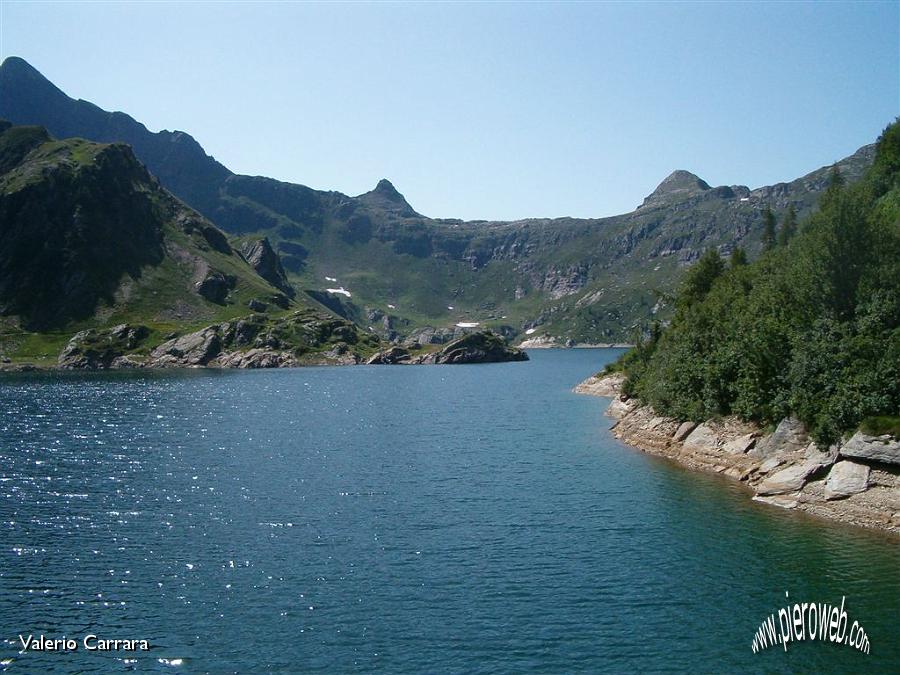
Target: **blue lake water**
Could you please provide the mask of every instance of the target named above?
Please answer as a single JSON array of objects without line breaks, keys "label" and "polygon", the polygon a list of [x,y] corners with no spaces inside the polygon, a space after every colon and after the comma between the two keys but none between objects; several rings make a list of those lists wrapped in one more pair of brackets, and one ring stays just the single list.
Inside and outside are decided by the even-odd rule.
[{"label": "blue lake water", "polygon": [[[621,445],[607,433],[606,400],[572,394],[571,388],[617,354],[614,350],[531,351],[531,362],[469,366],[315,368],[248,372],[196,371],[140,373],[6,375],[0,380],[0,668],[13,672],[463,672],[900,672],[900,540],[751,502],[743,487],[723,478],[694,473]],[[872,647],[867,655],[830,643],[806,642],[753,654],[750,642],[761,621],[793,600],[840,604],[843,596],[849,617],[864,626]],[[19,633],[54,636],[148,639],[150,652],[21,653]]]}]

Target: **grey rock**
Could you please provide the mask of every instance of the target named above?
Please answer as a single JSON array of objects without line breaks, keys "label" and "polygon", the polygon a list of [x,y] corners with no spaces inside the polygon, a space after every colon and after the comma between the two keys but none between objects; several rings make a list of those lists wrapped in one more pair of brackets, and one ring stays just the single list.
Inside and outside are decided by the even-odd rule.
[{"label": "grey rock", "polygon": [[780,454],[787,454],[805,450],[810,443],[810,439],[803,423],[793,417],[787,417],[779,423],[774,433],[758,442],[750,453],[763,457],[769,457]]},{"label": "grey rock", "polygon": [[825,482],[825,494],[827,499],[839,499],[867,490],[869,479],[870,469],[868,465],[848,460],[842,460],[833,465]]},{"label": "grey rock", "polygon": [[248,303],[248,308],[255,312],[259,312],[261,313],[266,311],[268,307],[267,303],[263,302],[260,300],[253,298]]},{"label": "grey rock", "polygon": [[804,463],[791,465],[774,473],[769,476],[757,486],[757,495],[762,496],[791,493],[800,491],[814,472],[820,469],[822,465],[814,462],[802,462]]},{"label": "grey rock", "polygon": [[204,279],[195,285],[196,292],[203,297],[211,302],[218,304],[224,304],[230,290],[235,286],[236,280],[232,277],[227,276],[215,270],[210,270]]},{"label": "grey rock", "polygon": [[900,440],[889,435],[871,436],[858,431],[840,449],[840,455],[844,457],[862,459],[897,465],[900,465]]},{"label": "grey rock", "polygon": [[825,451],[821,451],[815,442],[811,442],[807,447],[805,453],[806,459],[826,465],[834,464],[837,460],[838,456],[838,446],[834,444],[828,447]]},{"label": "grey rock", "polygon": [[122,365],[121,358],[125,353],[136,348],[149,336],[150,332],[146,326],[133,326],[126,324],[121,324],[107,330],[90,329],[78,332],[68,342],[58,357],[58,367],[65,369],[86,369],[93,370],[119,367]]},{"label": "grey rock", "polygon": [[725,443],[722,448],[726,452],[732,454],[743,454],[748,452],[753,447],[757,440],[755,435],[750,433],[731,440]]},{"label": "grey rock", "polygon": [[235,352],[221,355],[218,359],[219,364],[226,367],[249,369],[276,368],[296,365],[296,358],[289,352],[268,350],[256,348],[243,352]]},{"label": "grey rock", "polygon": [[410,355],[407,349],[399,346],[395,346],[374,355],[367,361],[367,365],[388,365],[400,363],[410,360]]},{"label": "grey rock", "polygon": [[529,358],[525,351],[510,346],[502,337],[489,331],[482,331],[467,335],[450,343],[435,355],[435,363],[442,364],[457,364],[517,361],[525,361]]},{"label": "grey rock", "polygon": [[262,238],[245,244],[242,248],[242,253],[247,261],[261,277],[283,292],[289,297],[294,297],[295,291],[288,281],[281,260],[270,244],[268,238]]},{"label": "grey rock", "polygon": [[719,440],[717,435],[713,429],[706,424],[699,424],[685,439],[683,445],[685,450],[695,450],[712,451],[717,449]]},{"label": "grey rock", "polygon": [[775,456],[767,459],[761,464],[758,470],[758,473],[763,474],[767,474],[769,473],[779,466],[780,466],[785,462],[782,458]]},{"label": "grey rock", "polygon": [[222,341],[215,327],[211,326],[196,332],[185,335],[166,342],[155,348],[151,354],[151,361],[156,365],[206,365],[222,351]]},{"label": "grey rock", "polygon": [[674,441],[680,442],[684,441],[691,433],[696,428],[697,424],[696,422],[686,421],[681,424],[676,431],[673,437]]}]

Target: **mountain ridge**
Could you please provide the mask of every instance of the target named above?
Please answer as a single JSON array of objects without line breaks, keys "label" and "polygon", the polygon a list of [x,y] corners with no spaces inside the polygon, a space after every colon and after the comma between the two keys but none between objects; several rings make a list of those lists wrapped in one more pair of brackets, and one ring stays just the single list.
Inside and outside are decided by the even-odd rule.
[{"label": "mountain ridge", "polygon": [[[402,332],[474,322],[490,326],[509,336],[546,336],[562,342],[612,342],[629,340],[634,330],[666,316],[671,310],[664,298],[684,269],[711,246],[724,255],[741,246],[753,257],[761,250],[760,237],[766,207],[782,215],[790,205],[801,215],[811,211],[827,183],[830,167],[820,168],[796,180],[751,190],[744,186],[710,186],[690,172],[678,170],[665,179],[634,212],[602,218],[539,218],[510,221],[431,219],[416,212],[389,181],[380,181],[374,190],[355,197],[261,177],[236,175],[185,140],[173,142],[171,136],[154,135],[145,130],[134,151],[163,184],[224,230],[239,237],[267,237],[295,287],[321,294],[338,281],[353,296],[341,305],[367,329],[369,321],[358,318],[381,313],[402,330],[372,325],[384,338],[399,339]],[[0,68],[0,116],[15,112],[18,123],[46,123],[50,129],[64,117],[67,132],[99,139],[134,132],[135,126],[115,127],[115,112],[100,118],[94,105],[56,96],[48,104],[14,77],[5,76],[6,62]],[[847,181],[856,180],[873,157],[870,145],[838,163]]]}]

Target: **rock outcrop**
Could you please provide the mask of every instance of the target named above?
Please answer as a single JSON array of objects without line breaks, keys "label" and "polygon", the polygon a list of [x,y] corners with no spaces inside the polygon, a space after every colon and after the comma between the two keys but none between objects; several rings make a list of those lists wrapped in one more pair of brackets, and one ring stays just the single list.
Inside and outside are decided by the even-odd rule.
[{"label": "rock outcrop", "polygon": [[850,440],[841,447],[840,454],[844,457],[875,461],[895,465],[900,465],[900,441],[888,435],[878,436],[870,436],[858,431]]},{"label": "rock outcrop", "polygon": [[525,351],[511,346],[500,336],[488,330],[470,334],[455,340],[433,355],[433,361],[425,360],[421,362],[432,362],[436,364],[462,364],[485,363],[516,361],[527,361],[528,357]]},{"label": "rock outcrop", "polygon": [[246,260],[261,277],[283,292],[289,297],[294,298],[295,290],[289,283],[279,255],[273,249],[268,239],[264,238],[246,243],[242,248],[242,252]]},{"label": "rock outcrop", "polygon": [[69,369],[97,369],[135,367],[156,368],[188,367],[265,368],[326,364],[351,364],[359,362],[378,347],[378,340],[359,331],[348,322],[307,311],[299,311],[277,318],[259,314],[216,324],[182,335],[173,335],[154,347],[146,344],[151,331],[143,326],[119,325],[107,331],[87,330],[73,336],[58,358],[59,367]]},{"label": "rock outcrop", "polygon": [[503,337],[490,331],[478,331],[463,336],[452,341],[440,350],[413,355],[404,347],[395,346],[372,357],[367,363],[371,364],[463,364],[490,363],[529,360],[525,351],[515,347],[511,347]]},{"label": "rock outcrop", "polygon": [[604,397],[613,397],[618,396],[626,376],[622,373],[614,373],[607,375],[596,375],[589,378],[575,387],[575,392]]},{"label": "rock outcrop", "polygon": [[78,332],[71,338],[58,357],[58,367],[65,369],[84,369],[95,370],[131,366],[134,362],[122,360],[125,353],[134,350],[151,334],[146,326],[131,326],[123,323],[105,331],[91,329]]},{"label": "rock outcrop", "polygon": [[823,449],[811,440],[803,424],[794,418],[783,419],[772,434],[767,434],[757,426],[731,417],[703,422],[681,421],[660,415],[651,407],[621,396],[621,375],[590,378],[576,388],[577,392],[614,397],[606,413],[615,420],[611,432],[619,439],[644,451],[665,457],[694,469],[719,473],[740,481],[751,489],[756,500],[862,526],[900,533],[900,468],[896,453],[900,442],[889,436],[867,436],[859,431],[843,444]]},{"label": "rock outcrop", "polygon": [[375,354],[367,361],[367,365],[392,365],[402,363],[410,360],[410,354],[408,350],[402,347],[394,346],[386,350]]}]

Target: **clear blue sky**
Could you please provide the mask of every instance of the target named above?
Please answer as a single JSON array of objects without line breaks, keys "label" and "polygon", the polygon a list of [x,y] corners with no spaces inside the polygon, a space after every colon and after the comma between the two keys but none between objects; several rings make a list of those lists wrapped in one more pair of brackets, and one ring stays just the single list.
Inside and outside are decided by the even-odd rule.
[{"label": "clear blue sky", "polygon": [[532,216],[600,216],[632,210],[672,169],[690,169],[710,183],[760,185],[791,179],[849,154],[874,138],[900,111],[900,3],[453,3],[60,3],[2,0],[1,53],[25,58],[71,96],[129,113],[152,129],[185,129],[229,169],[355,194],[371,189],[380,177],[388,177],[420,212],[438,217],[511,219]]}]

